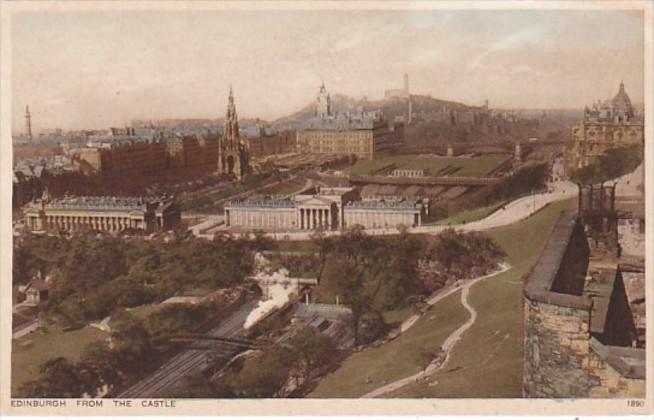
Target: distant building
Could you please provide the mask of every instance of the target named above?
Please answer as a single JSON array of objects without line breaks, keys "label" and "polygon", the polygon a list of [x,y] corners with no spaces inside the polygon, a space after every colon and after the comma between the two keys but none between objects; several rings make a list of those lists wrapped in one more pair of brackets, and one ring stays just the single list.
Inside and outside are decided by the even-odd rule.
[{"label": "distant building", "polygon": [[74,166],[72,161],[68,156],[62,155],[56,155],[48,157],[25,159],[21,159],[14,162],[13,174],[12,205],[13,208],[18,208],[36,198],[41,197],[45,182],[54,176],[64,174],[70,175],[74,173]]},{"label": "distant building", "polygon": [[138,179],[173,179],[181,175],[194,175],[198,176],[213,173],[217,162],[218,146],[218,138],[214,135],[197,136],[179,135],[167,132],[159,134],[153,138],[136,138],[97,142],[91,141],[88,146],[70,149],[69,154],[76,170],[86,173],[98,173],[111,180],[127,178]]},{"label": "distant building", "polygon": [[636,117],[629,97],[624,88],[624,83],[620,82],[619,93],[611,100],[596,102],[590,107],[585,108],[583,121],[572,128],[571,162],[575,167],[580,168],[588,165],[611,148],[633,144],[642,144],[644,139],[644,127],[642,119]]},{"label": "distant building", "polygon": [[[357,112],[336,113],[332,112],[330,97],[323,84],[320,89],[315,106],[315,116],[300,126],[296,136],[296,152],[301,153],[354,155],[360,158],[367,159],[373,159],[392,148],[397,140],[397,135],[390,130],[380,111],[365,112],[361,107]],[[402,129],[398,133],[403,133]]]},{"label": "distant building", "polygon": [[396,200],[378,199],[349,202],[345,207],[344,213],[347,226],[353,226],[358,225],[362,226],[366,229],[385,228],[394,228],[401,225],[409,227],[421,226],[423,220],[427,214],[428,204],[419,199],[413,199],[404,198]]},{"label": "distant building", "polygon": [[402,198],[394,199],[375,199],[361,200],[358,189],[348,187],[334,187],[332,188],[321,188],[315,193],[298,195],[292,198],[277,199],[273,198],[253,198],[230,202],[225,207],[225,220],[226,226],[249,229],[284,230],[336,230],[344,227],[360,225],[366,228],[392,228],[402,224],[409,227],[421,225],[429,206],[421,200],[414,200]]},{"label": "distant building", "polygon": [[38,306],[47,302],[49,298],[49,293],[52,287],[52,279],[49,275],[44,279],[40,276],[34,276],[27,284],[19,286],[19,292],[25,295],[25,300],[22,304],[29,306]]},{"label": "distant building", "polygon": [[126,230],[133,230],[142,231],[147,233],[173,229],[181,220],[181,211],[174,199],[167,198],[153,199],[146,199],[135,197],[66,197],[58,199],[45,199],[32,203],[25,208],[24,213],[25,226],[31,231],[36,232],[43,231],[66,232],[96,231],[117,233]]},{"label": "distant building", "polygon": [[248,151],[251,158],[259,158],[271,155],[289,153],[295,151],[296,143],[296,135],[292,132],[286,131],[281,133],[270,135],[261,136],[256,138],[249,138],[245,140],[245,143]]}]

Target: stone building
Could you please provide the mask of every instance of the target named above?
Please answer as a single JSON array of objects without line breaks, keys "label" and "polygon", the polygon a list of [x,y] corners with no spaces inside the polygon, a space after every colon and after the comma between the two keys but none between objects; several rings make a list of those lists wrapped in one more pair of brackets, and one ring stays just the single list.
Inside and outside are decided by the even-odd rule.
[{"label": "stone building", "polygon": [[[570,211],[561,214],[539,259],[526,281],[524,288],[524,318],[525,326],[523,392],[524,397],[559,398],[600,397],[621,397],[642,398],[645,394],[645,354],[644,343],[638,341],[638,333],[626,292],[624,279],[627,272],[634,271],[624,261],[603,252],[598,255],[587,237],[589,217],[599,217],[605,209],[609,215],[613,205],[608,203],[610,195],[600,188],[593,191],[607,203],[580,191],[578,215]],[[604,241],[613,231],[600,229]],[[615,246],[615,242],[607,241],[604,248]]]},{"label": "stone building", "polygon": [[261,158],[272,155],[290,153],[295,151],[296,143],[296,136],[294,132],[287,131],[272,135],[246,139],[245,142],[250,158]]},{"label": "stone building", "polygon": [[120,141],[114,141],[94,147],[83,147],[70,150],[70,154],[78,171],[86,173],[97,173],[107,179],[120,179],[124,178],[141,179],[175,179],[187,176],[200,176],[214,172],[217,160],[218,148],[218,140],[216,136],[184,136],[163,134],[158,137],[150,139],[136,139]]},{"label": "stone building", "polygon": [[25,300],[22,303],[27,306],[38,306],[48,302],[49,294],[53,284],[52,278],[50,275],[43,278],[39,275],[35,275],[27,284],[19,286],[18,291],[25,296]]},{"label": "stone building", "polygon": [[316,101],[314,117],[299,126],[296,135],[296,152],[301,153],[355,155],[359,158],[368,159],[373,159],[387,152],[399,141],[398,137],[403,135],[404,130],[401,124],[391,126],[383,117],[380,111],[366,112],[361,108],[355,112],[335,113],[331,107],[331,98],[322,84]]},{"label": "stone building", "polygon": [[398,199],[394,200],[361,200],[359,190],[351,187],[324,187],[312,193],[300,194],[290,199],[255,198],[229,202],[225,207],[225,219],[227,227],[250,229],[285,230],[335,230],[349,226],[360,225],[366,228],[396,227],[400,225],[411,226],[420,226],[429,206],[421,200]]},{"label": "stone building", "polygon": [[225,224],[229,227],[237,227],[257,229],[293,230],[298,228],[298,220],[296,204],[293,200],[287,199],[265,199],[249,199],[234,201],[227,204],[224,211],[225,217]]},{"label": "stone building", "polygon": [[303,129],[297,131],[296,138],[297,152],[301,153],[353,155],[363,159],[373,159],[388,152],[395,145],[395,138],[389,129],[388,123],[379,116],[373,116],[361,114],[355,118],[344,117],[337,117],[323,122],[310,125]]},{"label": "stone building", "polygon": [[596,102],[590,107],[585,107],[583,120],[572,128],[572,143],[570,153],[570,158],[572,166],[579,168],[587,166],[609,149],[627,145],[642,144],[644,140],[644,127],[642,119],[636,116],[629,97],[624,88],[624,84],[620,83],[619,91],[612,100],[600,101]]},{"label": "stone building", "polygon": [[241,141],[239,131],[238,117],[236,110],[232,88],[230,87],[228,105],[223,137],[219,139],[218,158],[218,173],[228,175],[235,176],[238,180],[250,173],[249,154],[245,143]]},{"label": "stone building", "polygon": [[181,211],[174,199],[167,198],[153,199],[146,199],[135,197],[66,197],[57,199],[45,198],[37,202],[30,203],[24,210],[24,219],[26,228],[33,232],[49,231],[54,232],[72,232],[95,231],[116,233],[126,230],[143,231],[147,233],[173,229],[181,220]]},{"label": "stone building", "polygon": [[358,225],[362,226],[366,229],[385,228],[395,228],[401,225],[408,227],[421,226],[424,218],[427,214],[428,206],[423,200],[407,199],[391,200],[383,199],[378,200],[366,200],[350,202],[346,205],[344,213],[347,226],[353,226]]},{"label": "stone building", "polygon": [[271,198],[249,199],[230,202],[225,208],[226,226],[256,229],[291,230],[314,230],[318,229],[331,230],[340,228],[344,223],[343,210],[347,202],[358,199],[358,192],[355,188],[343,187],[331,187],[329,188],[320,188],[313,193],[299,194],[290,199],[279,199]]}]

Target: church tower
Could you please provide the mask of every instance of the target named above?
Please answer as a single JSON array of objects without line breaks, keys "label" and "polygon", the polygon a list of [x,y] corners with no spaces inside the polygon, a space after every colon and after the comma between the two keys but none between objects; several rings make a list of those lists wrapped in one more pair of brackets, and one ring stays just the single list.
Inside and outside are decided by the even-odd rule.
[{"label": "church tower", "polygon": [[27,105],[26,104],[25,121],[25,134],[26,138],[31,142],[33,138],[32,134],[31,119],[31,114],[29,110],[29,106]]},{"label": "church tower", "polygon": [[331,99],[329,94],[326,90],[325,86],[323,82],[320,88],[316,101],[315,116],[323,119],[328,117],[332,115],[331,104]]},{"label": "church tower", "polygon": [[235,105],[232,87],[230,86],[227,111],[223,136],[219,141],[218,160],[218,173],[227,175],[234,176],[238,179],[241,179],[250,172],[248,151],[244,143],[240,141],[238,118]]}]

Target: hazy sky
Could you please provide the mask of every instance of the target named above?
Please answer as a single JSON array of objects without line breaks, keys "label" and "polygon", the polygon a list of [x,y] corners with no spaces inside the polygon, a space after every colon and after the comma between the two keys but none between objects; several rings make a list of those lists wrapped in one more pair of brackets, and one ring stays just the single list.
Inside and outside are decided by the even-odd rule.
[{"label": "hazy sky", "polygon": [[24,12],[13,14],[13,131],[22,131],[25,103],[31,106],[34,130],[51,127],[72,128],[99,128],[122,125],[133,119],[222,117],[225,111],[229,84],[233,84],[239,116],[272,119],[291,113],[313,100],[323,79],[330,92],[381,99],[386,88],[401,87],[403,74],[408,72],[412,92],[477,105],[488,97],[491,107],[580,108],[596,99],[613,97],[622,78],[633,102],[643,102],[643,35],[641,14],[613,11],[296,11],[76,12]]}]

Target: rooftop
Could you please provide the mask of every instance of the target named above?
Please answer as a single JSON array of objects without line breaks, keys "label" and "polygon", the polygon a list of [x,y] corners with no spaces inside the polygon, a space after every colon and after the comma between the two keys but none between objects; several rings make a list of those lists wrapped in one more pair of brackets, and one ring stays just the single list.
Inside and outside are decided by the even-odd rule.
[{"label": "rooftop", "polygon": [[295,201],[288,199],[257,198],[247,198],[249,199],[238,200],[232,201],[228,203],[226,207],[239,208],[253,207],[266,208],[293,208],[296,206]]},{"label": "rooftop", "polygon": [[338,113],[332,116],[320,117],[314,117],[300,124],[299,130],[333,130],[337,131],[341,130],[369,130],[378,127],[383,121],[380,110],[370,112],[356,112]]},{"label": "rooftop", "polygon": [[422,205],[419,201],[415,200],[363,200],[361,201],[354,201],[346,204],[346,208],[355,209],[375,209],[386,210],[409,209],[415,210],[420,208]]},{"label": "rooftop", "polygon": [[139,210],[145,209],[146,205],[157,201],[153,199],[145,199],[142,197],[116,197],[94,196],[82,196],[80,197],[66,197],[48,200],[44,205],[46,208],[55,209],[74,209],[95,210],[112,211]]}]

